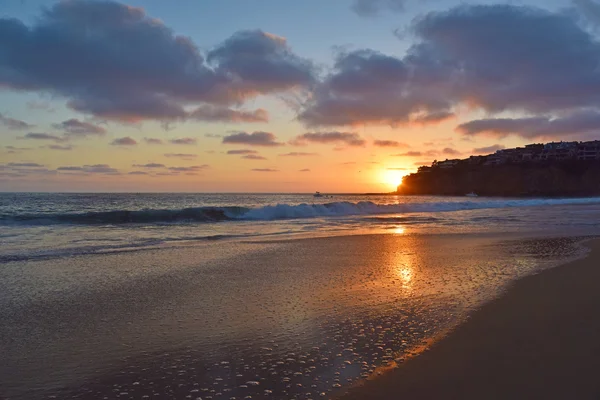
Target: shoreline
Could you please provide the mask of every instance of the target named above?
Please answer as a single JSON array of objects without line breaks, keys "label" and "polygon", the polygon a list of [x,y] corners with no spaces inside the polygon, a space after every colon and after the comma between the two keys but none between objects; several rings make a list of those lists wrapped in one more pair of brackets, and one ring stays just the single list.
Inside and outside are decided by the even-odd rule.
[{"label": "shoreline", "polygon": [[500,296],[477,309],[461,324],[417,356],[378,376],[371,377],[337,397],[344,400],[406,398],[411,399],[505,399],[509,398],[580,399],[597,399],[600,395],[600,383],[597,379],[597,372],[600,368],[600,345],[597,340],[600,335],[600,291],[597,286],[600,281],[600,239],[585,239],[581,244],[591,251],[584,257],[521,279],[515,282]]}]

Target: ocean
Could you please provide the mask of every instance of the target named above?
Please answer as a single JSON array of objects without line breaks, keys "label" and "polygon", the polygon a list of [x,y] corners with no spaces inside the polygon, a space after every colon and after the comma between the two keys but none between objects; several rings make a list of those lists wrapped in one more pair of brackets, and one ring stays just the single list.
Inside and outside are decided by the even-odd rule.
[{"label": "ocean", "polygon": [[171,398],[175,399],[332,398],[358,382],[403,362],[467,318],[470,312],[501,293],[512,281],[585,254],[580,239],[600,233],[600,198],[533,199],[402,196],[333,195],[317,198],[310,194],[22,194],[0,193],[0,398],[21,399]]},{"label": "ocean", "polygon": [[600,198],[536,199],[369,195],[333,195],[316,199],[312,194],[39,194],[0,193],[0,238],[1,242],[0,261],[10,261],[60,257],[74,255],[130,251],[177,245],[193,242],[248,238],[280,238],[288,236],[330,236],[344,234],[402,231],[407,233],[464,232],[545,232],[566,229],[583,233],[596,228],[596,219],[589,216],[600,212]]}]

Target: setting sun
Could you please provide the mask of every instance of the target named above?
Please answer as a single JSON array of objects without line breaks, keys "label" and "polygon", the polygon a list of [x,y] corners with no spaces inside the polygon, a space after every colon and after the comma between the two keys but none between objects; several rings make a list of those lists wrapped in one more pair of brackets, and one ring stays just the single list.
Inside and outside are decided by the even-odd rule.
[{"label": "setting sun", "polygon": [[406,175],[405,171],[396,170],[392,169],[387,169],[382,172],[382,177],[383,183],[389,186],[390,188],[395,189],[402,183],[402,178]]}]

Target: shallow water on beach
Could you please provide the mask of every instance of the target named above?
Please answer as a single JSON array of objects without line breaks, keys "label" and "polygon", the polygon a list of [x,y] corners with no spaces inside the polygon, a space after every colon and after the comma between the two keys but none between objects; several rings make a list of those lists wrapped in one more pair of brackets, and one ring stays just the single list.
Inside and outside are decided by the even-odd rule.
[{"label": "shallow water on beach", "polygon": [[0,267],[0,349],[0,398],[21,399],[125,399],[156,398],[229,399],[260,398],[289,399],[330,398],[354,383],[404,359],[464,319],[468,312],[501,292],[511,281],[583,254],[576,237],[536,239],[495,233],[411,234],[397,229],[394,234],[279,240],[236,240],[214,241],[136,251],[7,262]]}]

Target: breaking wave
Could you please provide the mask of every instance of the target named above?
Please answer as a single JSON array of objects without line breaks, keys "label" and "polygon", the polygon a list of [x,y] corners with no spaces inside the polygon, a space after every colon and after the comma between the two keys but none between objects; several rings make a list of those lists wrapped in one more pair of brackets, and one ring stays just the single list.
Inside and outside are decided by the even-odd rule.
[{"label": "breaking wave", "polygon": [[578,204],[600,204],[600,198],[570,198],[566,199],[478,199],[466,201],[410,202],[399,204],[378,204],[369,201],[357,202],[334,202],[322,204],[299,204],[295,205],[283,204],[273,205],[256,208],[238,207],[203,207],[171,209],[118,210],[76,213],[38,213],[0,214],[0,225],[19,224],[34,225],[79,224],[89,225],[94,224],[149,224],[172,223],[198,223],[219,222],[237,220],[264,221],[288,219],[366,215],[435,212],[444,212],[479,209]]}]

